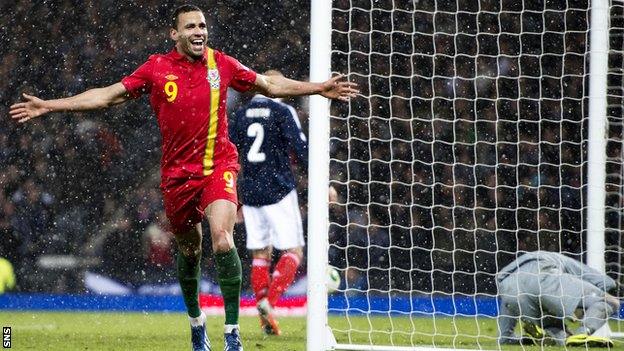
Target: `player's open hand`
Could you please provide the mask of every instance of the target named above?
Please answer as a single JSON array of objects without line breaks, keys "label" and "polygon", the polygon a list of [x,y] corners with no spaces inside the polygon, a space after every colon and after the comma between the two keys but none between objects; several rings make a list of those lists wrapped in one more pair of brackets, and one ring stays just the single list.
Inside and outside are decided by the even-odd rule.
[{"label": "player's open hand", "polygon": [[24,102],[17,103],[12,105],[9,112],[11,117],[21,123],[25,122],[31,119],[40,116],[50,111],[45,107],[45,101],[36,97],[27,94],[23,94]]},{"label": "player's open hand", "polygon": [[354,98],[360,92],[357,88],[357,84],[355,83],[344,80],[345,76],[341,74],[331,78],[322,84],[322,90],[321,95],[329,99],[337,99],[343,101],[347,101],[351,98]]}]

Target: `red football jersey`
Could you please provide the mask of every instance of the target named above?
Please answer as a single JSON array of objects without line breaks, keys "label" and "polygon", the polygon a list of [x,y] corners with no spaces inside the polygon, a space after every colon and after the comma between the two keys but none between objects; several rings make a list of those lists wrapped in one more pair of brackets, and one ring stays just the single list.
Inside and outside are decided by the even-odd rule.
[{"label": "red football jersey", "polygon": [[174,48],[170,53],[153,55],[132,74],[122,79],[122,83],[133,98],[149,92],[151,105],[156,114],[162,137],[162,151],[161,170],[163,179],[197,176],[208,176],[218,167],[238,168],[238,155],[235,146],[229,141],[226,111],[227,93],[229,86],[241,92],[249,90],[255,82],[256,73],[243,65],[235,59],[221,52],[207,48],[203,59],[190,62]]}]

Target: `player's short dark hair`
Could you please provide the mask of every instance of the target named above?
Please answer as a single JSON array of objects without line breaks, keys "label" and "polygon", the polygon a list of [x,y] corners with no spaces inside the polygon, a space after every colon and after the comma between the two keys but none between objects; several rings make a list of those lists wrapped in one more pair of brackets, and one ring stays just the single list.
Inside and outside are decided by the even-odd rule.
[{"label": "player's short dark hair", "polygon": [[199,12],[203,12],[200,8],[194,5],[189,4],[185,4],[180,6],[175,9],[172,16],[172,20],[171,24],[173,29],[177,29],[179,15],[185,13],[199,11]]}]

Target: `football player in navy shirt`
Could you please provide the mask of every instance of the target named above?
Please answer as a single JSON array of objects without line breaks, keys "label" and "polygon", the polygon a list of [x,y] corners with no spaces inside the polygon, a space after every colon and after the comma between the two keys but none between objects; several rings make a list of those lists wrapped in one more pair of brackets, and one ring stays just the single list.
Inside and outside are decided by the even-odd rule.
[{"label": "football player in navy shirt", "polygon": [[[279,325],[272,315],[272,309],[282,294],[293,281],[298,267],[303,257],[304,242],[302,221],[297,197],[295,177],[291,168],[290,155],[294,154],[302,170],[307,172],[308,150],[307,141],[303,132],[295,109],[277,99],[272,99],[262,95],[255,95],[249,103],[237,111],[230,125],[230,137],[238,148],[242,171],[238,181],[238,185],[247,236],[247,247],[252,253],[251,283],[256,299],[262,327],[266,334],[280,335]],[[281,254],[271,275],[271,259],[273,248],[279,250]],[[330,199],[335,200],[335,190],[330,187]],[[282,75],[277,71],[267,71],[266,75]]]}]

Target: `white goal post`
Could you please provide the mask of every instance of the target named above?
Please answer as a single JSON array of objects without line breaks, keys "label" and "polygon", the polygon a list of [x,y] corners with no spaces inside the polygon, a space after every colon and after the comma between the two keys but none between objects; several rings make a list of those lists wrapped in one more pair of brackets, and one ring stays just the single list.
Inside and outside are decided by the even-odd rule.
[{"label": "white goal post", "polygon": [[[360,86],[361,96],[348,103],[332,103],[316,95],[309,99],[308,267],[307,350],[422,350],[434,348],[497,349],[495,323],[497,310],[494,274],[520,251],[544,250],[561,252],[581,260],[623,283],[624,248],[620,231],[624,229],[624,50],[624,3],[614,0],[473,0],[311,0],[310,81],[324,81],[333,73],[343,73]],[[325,285],[327,265],[336,266],[342,277],[342,286],[329,296]],[[327,204],[329,184],[338,188],[338,204]],[[624,336],[618,322],[612,332],[607,325],[600,333],[614,337]]]},{"label": "white goal post", "polygon": [[[318,95],[310,96],[309,129],[309,138],[310,142],[309,163],[310,167],[308,183],[308,206],[315,209],[308,211],[308,233],[316,233],[307,243],[308,257],[315,256],[313,262],[308,260],[307,315],[307,350],[327,350],[328,344],[324,337],[328,331],[327,320],[327,288],[325,284],[325,276],[328,259],[328,196],[329,174],[329,102],[324,98]],[[331,21],[332,9],[331,0],[313,0],[311,10],[310,67],[310,81],[325,81],[330,76],[331,64]]]}]

